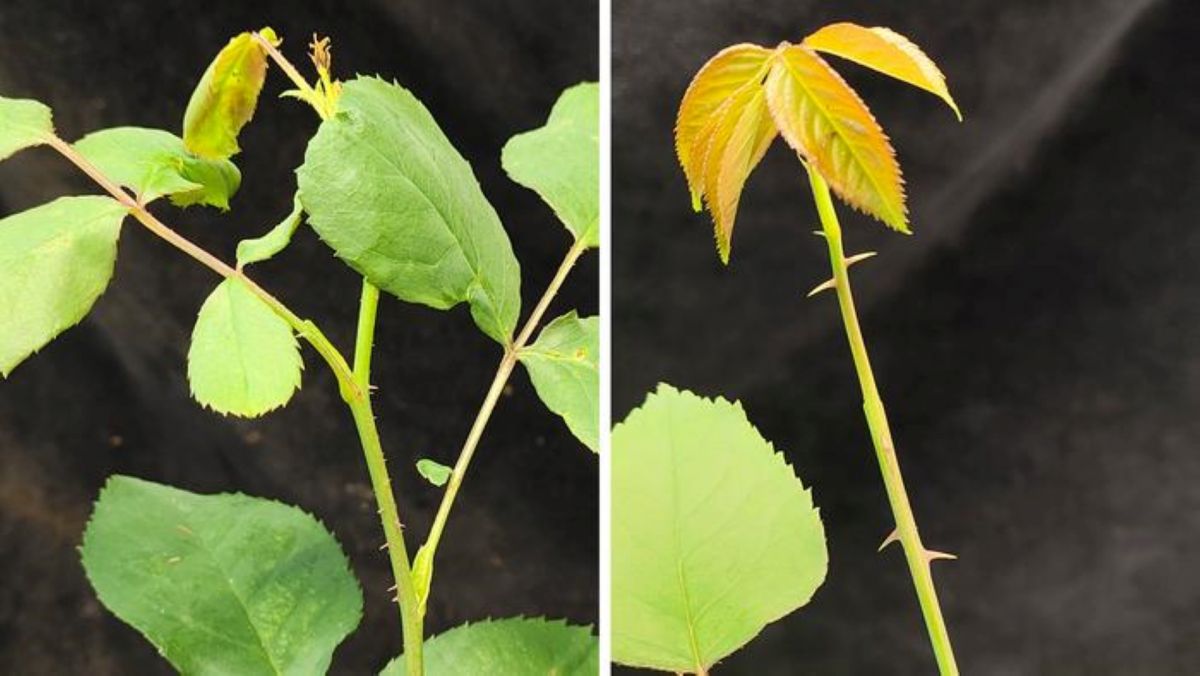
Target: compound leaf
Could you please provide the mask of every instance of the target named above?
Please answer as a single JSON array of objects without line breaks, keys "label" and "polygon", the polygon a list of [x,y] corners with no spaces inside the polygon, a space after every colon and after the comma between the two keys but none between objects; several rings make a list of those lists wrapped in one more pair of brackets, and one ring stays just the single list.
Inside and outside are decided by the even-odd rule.
[{"label": "compound leaf", "polygon": [[0,160],[4,160],[20,150],[46,143],[49,137],[54,134],[51,109],[38,101],[21,99],[12,99],[0,97]]},{"label": "compound leaf", "polygon": [[850,22],[829,24],[807,37],[802,44],[811,49],[839,56],[927,91],[939,97],[951,108],[958,119],[962,120],[961,112],[950,94],[943,74],[933,61],[917,46],[907,38],[885,27],[864,27]]},{"label": "compound leaf", "polygon": [[801,157],[816,168],[839,196],[850,205],[877,218],[898,231],[909,233],[901,172],[889,139],[860,98],[825,61],[809,48],[802,45],[782,45],[777,51],[765,85],[768,107],[777,127],[784,138]]},{"label": "compound leaf", "polygon": [[562,417],[574,435],[595,453],[599,451],[599,317],[580,318],[574,310],[557,318],[545,326],[534,343],[519,352],[519,358],[529,372],[530,378],[540,398],[551,411]]},{"label": "compound leaf", "polygon": [[127,212],[124,207],[111,198],[98,196],[61,197],[52,202],[0,220],[0,374],[7,377],[15,367],[62,332],[82,320],[105,289],[113,273],[121,224]]},{"label": "compound leaf", "polygon": [[769,68],[770,50],[751,44],[739,44],[724,49],[707,62],[696,74],[686,91],[680,105],[675,126],[675,145],[678,158],[684,170],[692,197],[693,207],[699,212],[704,191],[705,161],[708,155],[708,141],[729,100],[742,91],[759,87]]},{"label": "compound leaf", "polygon": [[326,673],[334,649],[357,625],[361,616],[362,594],[338,543],[318,521],[295,507],[237,494],[201,495],[125,476],[112,476],[101,493],[84,536],[81,552],[84,568],[102,603],[119,618],[137,629],[182,674],[301,675]]},{"label": "compound leaf", "polygon": [[[253,116],[265,78],[268,55],[252,33],[246,32],[231,39],[207,68],[192,95],[185,112],[183,127],[183,140],[188,150],[196,155],[211,159],[226,159],[241,151],[237,139],[241,130]],[[259,32],[268,41],[278,45],[279,40],[269,27]]]},{"label": "compound leaf", "polygon": [[306,150],[305,162],[297,172],[302,202],[312,228],[347,264],[378,287],[404,300],[443,309],[468,301],[474,321],[487,335],[504,345],[510,342],[520,309],[520,269],[499,218],[483,194],[468,162],[456,151],[424,106],[408,90],[377,78],[361,77],[344,84],[337,114],[323,122]]},{"label": "compound leaf", "polygon": [[[490,676],[594,676],[599,670],[598,643],[590,628],[567,625],[565,622],[531,618],[509,618],[462,625],[426,641],[424,649],[425,670],[426,676],[475,676],[483,674]],[[381,672],[381,676],[404,676],[407,670],[401,656],[394,660]]]},{"label": "compound leaf", "polygon": [[205,204],[227,210],[230,199],[240,186],[241,176],[236,166],[226,159],[211,160],[197,157],[187,151],[181,139],[167,131],[134,127],[122,127],[97,131],[75,143],[75,149],[115,182],[133,191],[143,205],[168,194],[177,205]]},{"label": "compound leaf", "polygon": [[237,264],[239,268],[252,263],[261,262],[272,258],[287,246],[301,223],[303,216],[303,208],[300,201],[299,192],[294,196],[292,211],[278,224],[265,234],[257,238],[243,240],[239,242],[236,251]]},{"label": "compound leaf", "polygon": [[589,247],[599,247],[599,85],[595,83],[581,83],[564,91],[553,107],[546,124],[541,128],[520,134],[510,139],[502,151],[502,163],[505,170],[514,181],[538,193],[577,240],[583,241]]},{"label": "compound leaf", "polygon": [[286,404],[301,383],[302,360],[297,342],[290,326],[240,280],[232,277],[219,284],[201,307],[193,332],[188,358],[188,378],[193,396],[200,403],[220,413],[253,418]]},{"label": "compound leaf", "polygon": [[613,658],[620,663],[681,673],[705,670],[752,639],[768,624],[806,604],[825,578],[828,559],[822,523],[811,498],[782,456],[749,423],[740,404],[703,398],[662,385],[612,433],[612,588]]}]

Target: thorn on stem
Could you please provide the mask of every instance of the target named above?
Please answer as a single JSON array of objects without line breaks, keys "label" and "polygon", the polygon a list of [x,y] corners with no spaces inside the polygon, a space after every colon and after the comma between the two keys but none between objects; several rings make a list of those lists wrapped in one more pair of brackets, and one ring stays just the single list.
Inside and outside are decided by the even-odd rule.
[{"label": "thorn on stem", "polygon": [[385,542],[379,547],[379,551],[383,551],[388,549],[389,547],[389,542]]},{"label": "thorn on stem", "polygon": [[813,230],[815,231],[811,231],[813,235],[824,238],[826,236],[824,232],[821,230]]},{"label": "thorn on stem", "polygon": [[868,251],[846,258],[845,261],[847,268],[857,263],[875,256],[878,253],[874,251]]},{"label": "thorn on stem", "polygon": [[836,285],[836,280],[831,278],[827,280],[815,287],[807,293],[806,298],[810,298],[823,291],[833,289]]},{"label": "thorn on stem", "polygon": [[395,592],[397,589],[397,585],[392,585],[385,591],[390,592]]},{"label": "thorn on stem", "polygon": [[891,543],[899,541],[898,531],[894,529],[889,534],[883,541],[879,547],[878,546],[877,552],[881,552]]},{"label": "thorn on stem", "polygon": [[956,555],[944,552],[930,550],[926,550],[923,555],[928,563],[938,559],[951,560],[955,560],[958,558]]}]

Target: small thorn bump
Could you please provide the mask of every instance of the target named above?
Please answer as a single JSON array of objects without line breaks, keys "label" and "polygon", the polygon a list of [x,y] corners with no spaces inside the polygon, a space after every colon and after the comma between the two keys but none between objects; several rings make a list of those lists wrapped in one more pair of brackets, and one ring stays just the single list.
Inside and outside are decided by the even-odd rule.
[{"label": "small thorn bump", "polygon": [[389,547],[389,543],[385,542],[379,547],[379,551],[383,551],[388,549]]},{"label": "small thorn bump", "polygon": [[826,237],[825,233],[821,230],[815,230],[810,232],[812,233],[812,234],[822,238]]},{"label": "small thorn bump", "polygon": [[889,534],[883,541],[878,548],[876,552],[881,552],[891,543],[899,541],[898,531],[894,529]]},{"label": "small thorn bump", "polygon": [[836,284],[836,280],[831,278],[820,284],[815,287],[806,294],[806,298],[811,298],[821,292],[827,290],[835,288]]}]

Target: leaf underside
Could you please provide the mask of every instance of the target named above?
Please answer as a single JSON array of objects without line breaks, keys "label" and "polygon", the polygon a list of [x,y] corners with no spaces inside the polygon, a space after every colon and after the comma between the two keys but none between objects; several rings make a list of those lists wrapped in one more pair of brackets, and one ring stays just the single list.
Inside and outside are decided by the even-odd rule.
[{"label": "leaf underside", "polygon": [[380,288],[406,301],[446,309],[465,301],[479,329],[502,345],[510,342],[520,309],[520,270],[498,216],[482,192],[469,164],[459,155],[424,106],[406,89],[373,77],[361,77],[344,84],[337,114],[323,123],[307,149],[304,164],[297,172],[302,202],[310,225],[344,262]]},{"label": "leaf underside", "polygon": [[21,99],[12,99],[0,97],[0,162],[21,150],[46,143],[47,139],[54,134],[51,109],[38,101]]},{"label": "leaf underside", "polygon": [[933,61],[916,45],[902,35],[885,27],[864,27],[851,23],[836,23],[824,27],[806,38],[802,43],[811,49],[841,57],[925,90],[939,97],[952,109],[958,120],[962,120],[961,112],[950,94],[943,74]]},{"label": "leaf underside", "polygon": [[581,83],[564,91],[553,107],[546,126],[515,136],[503,147],[501,164],[514,181],[538,193],[577,240],[581,240],[589,247],[599,247],[599,85],[595,83]]},{"label": "leaf underside", "polygon": [[825,578],[828,558],[823,527],[809,490],[805,489],[783,457],[751,426],[739,404],[707,399],[662,385],[612,433],[612,649],[615,662],[681,673],[705,670],[752,639],[768,624],[806,604]]},{"label": "leaf underside", "polygon": [[105,607],[143,634],[175,668],[184,674],[294,675],[326,673],[335,647],[358,625],[363,597],[338,543],[321,524],[302,510],[276,502],[237,494],[201,495],[125,476],[113,476],[102,491],[84,536],[81,552],[85,572]]},{"label": "leaf underside", "polygon": [[[599,669],[598,643],[590,628],[568,625],[562,621],[533,618],[510,618],[497,620],[490,620],[459,626],[426,641],[424,648],[425,674],[430,676],[595,676]],[[388,664],[380,676],[404,676],[407,670],[401,656]]]},{"label": "leaf underside", "polygon": [[538,395],[550,410],[562,417],[574,435],[595,453],[599,451],[599,317],[580,318],[574,310],[557,318],[545,326],[534,343],[519,353],[519,359],[525,366]]},{"label": "leaf underside", "polygon": [[227,159],[211,160],[198,157],[187,151],[181,139],[167,131],[134,127],[119,127],[94,132],[74,144],[75,149],[112,180],[133,191],[140,202],[146,204],[168,195],[177,206],[204,204],[227,210],[231,198],[240,186],[241,176],[236,166]]},{"label": "leaf underside", "polygon": [[238,279],[232,277],[219,284],[201,307],[193,332],[188,357],[188,377],[193,397],[200,403],[220,413],[246,417],[255,417],[285,405],[300,386],[302,363],[298,345],[290,326]]},{"label": "leaf underside", "polygon": [[113,273],[121,224],[127,213],[124,207],[111,198],[98,196],[61,197],[52,202],[0,220],[0,375],[7,377],[16,366],[65,330],[81,321],[106,288]]}]

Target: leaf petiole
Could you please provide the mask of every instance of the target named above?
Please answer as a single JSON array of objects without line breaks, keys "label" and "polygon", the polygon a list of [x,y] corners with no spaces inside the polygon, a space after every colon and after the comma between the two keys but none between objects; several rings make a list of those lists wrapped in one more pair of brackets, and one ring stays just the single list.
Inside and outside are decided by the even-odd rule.
[{"label": "leaf petiole", "polygon": [[426,541],[418,555],[424,558],[422,569],[426,590],[431,584],[434,557],[452,507],[474,453],[502,392],[518,360],[520,351],[527,344],[571,270],[580,257],[589,248],[586,240],[579,237],[568,251],[551,281],[515,339],[507,347],[454,466]]}]

